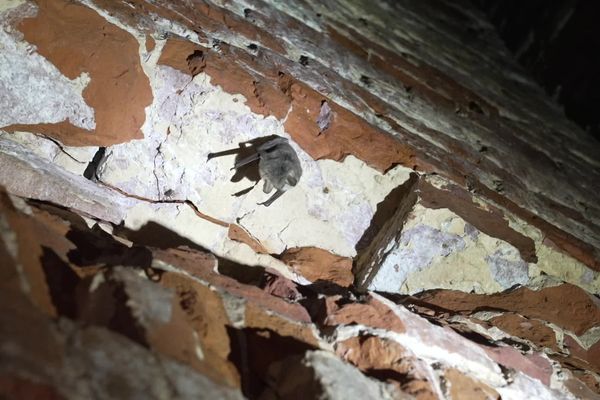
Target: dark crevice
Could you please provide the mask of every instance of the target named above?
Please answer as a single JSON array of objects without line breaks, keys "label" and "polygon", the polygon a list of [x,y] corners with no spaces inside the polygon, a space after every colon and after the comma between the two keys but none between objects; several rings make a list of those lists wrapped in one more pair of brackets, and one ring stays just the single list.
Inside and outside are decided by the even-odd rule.
[{"label": "dark crevice", "polygon": [[114,234],[127,239],[137,245],[150,247],[160,249],[167,249],[180,247],[184,246],[196,250],[203,252],[208,252],[208,250],[189,239],[182,236],[164,226],[153,221],[149,221],[137,230],[132,230],[123,226],[118,226],[114,227]]},{"label": "dark crevice", "polygon": [[355,277],[355,286],[360,290],[365,290],[377,273],[377,269],[381,264],[381,257],[385,257],[385,254],[378,254],[380,249],[385,246],[399,234],[407,216],[417,200],[417,194],[416,190],[419,179],[417,173],[411,173],[409,179],[401,185],[391,191],[384,200],[379,203],[369,226],[355,247],[357,254],[352,272]]},{"label": "dark crevice", "polygon": [[43,135],[37,134],[35,135],[39,137],[48,140],[53,143],[58,147],[60,151],[66,155],[74,161],[81,164],[83,164],[86,162],[77,159],[64,149],[62,143],[55,139],[51,137]]},{"label": "dark crevice", "polygon": [[119,188],[103,182],[99,180],[96,180],[98,183],[127,197],[154,204],[180,204],[189,206],[196,214],[197,216],[215,224],[226,227],[230,225],[225,222],[209,216],[201,212],[197,206],[190,200],[174,199],[169,199],[157,200],[125,192],[125,191]]},{"label": "dark crevice", "polygon": [[97,172],[104,159],[106,151],[106,147],[99,147],[97,151],[91,161],[86,168],[83,174],[84,177],[89,180],[95,181],[98,179]]},{"label": "dark crevice", "polygon": [[309,62],[309,58],[307,56],[303,55],[299,57],[299,63],[304,66],[308,66]]},{"label": "dark crevice", "polygon": [[52,301],[58,315],[64,316],[72,319],[76,317],[77,313],[77,309],[76,304],[73,300],[76,287],[80,280],[78,276],[65,261],[64,261],[51,249],[42,245],[42,255],[40,260]]},{"label": "dark crevice", "polygon": [[228,358],[237,368],[240,373],[242,392],[246,398],[253,399],[259,398],[267,386],[270,367],[277,363],[293,356],[302,357],[307,351],[316,349],[315,347],[289,336],[283,336],[272,330],[253,328],[235,329],[231,327],[227,327],[231,350]]},{"label": "dark crevice", "polygon": [[66,238],[77,247],[66,254],[70,262],[80,267],[95,266],[99,265],[112,266],[124,265],[145,268],[151,267],[152,259],[152,251],[145,247],[137,246],[129,247],[119,242],[96,225],[88,231],[73,229],[66,233]]}]

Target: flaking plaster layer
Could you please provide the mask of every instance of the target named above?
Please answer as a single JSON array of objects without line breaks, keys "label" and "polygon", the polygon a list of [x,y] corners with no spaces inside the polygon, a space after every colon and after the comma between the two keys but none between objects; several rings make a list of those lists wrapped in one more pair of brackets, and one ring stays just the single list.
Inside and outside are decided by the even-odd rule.
[{"label": "flaking plaster layer", "polygon": [[272,117],[264,117],[252,113],[246,105],[243,96],[226,94],[220,87],[212,85],[207,75],[199,74],[193,79],[169,67],[156,66],[152,71],[151,79],[155,100],[148,109],[143,139],[108,148],[105,159],[98,172],[100,180],[127,193],[156,201],[189,200],[204,213],[227,223],[236,223],[242,226],[272,253],[280,253],[291,247],[315,246],[343,256],[355,256],[354,246],[368,227],[377,205],[392,189],[407,180],[411,169],[398,166],[383,175],[350,155],[341,163],[329,160],[313,161],[301,148],[291,141],[301,160],[303,175],[298,185],[268,208],[256,204],[268,198],[259,184],[248,193],[239,197],[231,195],[253,186],[253,182],[245,178],[238,182],[231,182],[235,155],[208,159],[208,154],[238,148],[240,143],[271,135],[289,137],[284,131],[282,122]]},{"label": "flaking plaster layer", "polygon": [[490,293],[502,291],[516,284],[526,284],[528,280],[528,264],[521,259],[518,250],[507,242],[492,237],[481,232],[448,209],[429,209],[417,203],[408,217],[398,241],[390,242],[385,250],[386,255],[377,274],[368,288],[373,290],[407,294],[413,294],[424,290],[443,288],[479,293]]},{"label": "flaking plaster layer", "polygon": [[51,63],[37,52],[34,46],[22,40],[22,34],[8,24],[13,14],[22,17],[34,16],[36,12],[35,7],[29,3],[18,5],[18,1],[0,4],[0,102],[2,109],[0,116],[0,128],[13,124],[57,123],[63,121],[68,121],[75,126],[90,130],[95,128],[94,110],[85,103],[82,93],[89,81],[89,77],[84,73],[72,80],[66,77]]}]

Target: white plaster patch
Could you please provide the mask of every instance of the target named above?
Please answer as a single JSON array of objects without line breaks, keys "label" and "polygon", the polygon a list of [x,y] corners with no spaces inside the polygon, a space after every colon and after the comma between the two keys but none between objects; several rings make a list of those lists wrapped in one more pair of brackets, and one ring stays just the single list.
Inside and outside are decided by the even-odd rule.
[{"label": "white plaster patch", "polygon": [[[567,254],[545,244],[544,243],[545,236],[539,229],[527,223],[505,209],[503,209],[504,218],[508,221],[510,227],[520,233],[534,240],[538,262],[529,266],[529,275],[533,277],[539,276],[542,274],[551,276],[558,280],[568,282],[582,288],[591,293],[600,294],[600,273],[591,269]],[[548,282],[551,286],[555,282]]]},{"label": "white plaster patch", "polygon": [[515,373],[512,382],[508,385],[495,388],[501,396],[502,399],[519,400],[526,398],[540,400],[571,399],[575,400],[575,397],[567,393],[570,392],[559,392],[549,388],[537,379],[534,379],[522,373]]},{"label": "white plaster patch", "polygon": [[536,243],[538,261],[535,270],[538,273],[543,272],[559,279],[576,285],[591,293],[600,294],[600,273],[592,270],[582,263],[573,258],[542,243]]},{"label": "white plaster patch", "polygon": [[522,260],[517,249],[511,246],[502,246],[493,253],[485,257],[485,259],[489,266],[492,275],[495,281],[499,283],[505,289],[515,285],[523,285],[527,283],[529,279],[528,272],[528,263]]},{"label": "white plaster patch", "polygon": [[417,203],[410,213],[397,240],[392,240],[386,247],[379,270],[369,286],[370,290],[382,291],[405,294],[412,294],[425,290],[443,288],[479,293],[492,293],[501,291],[517,284],[526,284],[529,280],[529,265],[521,259],[518,250],[510,244],[481,232],[448,209],[428,209]]},{"label": "white plaster patch", "polygon": [[[460,236],[439,230],[423,224],[404,231],[399,240],[384,258],[379,271],[369,287],[372,290],[392,292],[400,292],[410,274],[429,267],[435,257],[447,257],[451,252],[461,251],[465,246],[465,242]],[[389,279],[391,274],[394,279]]]},{"label": "white plaster patch", "polygon": [[205,357],[204,358],[204,353],[202,349],[200,339],[196,331],[194,331],[196,330],[192,331],[193,336],[195,345],[195,353],[197,358],[202,361]]},{"label": "white plaster patch", "polygon": [[111,277],[124,284],[124,288],[128,297],[126,304],[136,318],[142,325],[147,326],[153,323],[167,324],[171,319],[172,315],[172,303],[174,295],[174,291],[159,285],[146,279],[143,271],[141,277],[131,269],[123,267],[116,267],[111,270]]},{"label": "white plaster patch", "polygon": [[49,61],[35,52],[35,47],[22,40],[22,34],[10,27],[6,21],[9,19],[7,13],[18,13],[23,16],[29,16],[36,15],[33,7],[29,3],[21,6],[4,11],[0,16],[0,127],[16,124],[56,123],[64,121],[68,121],[75,126],[92,131],[95,127],[94,110],[85,103],[82,94],[90,78],[85,74],[73,80],[66,77]]},{"label": "white plaster patch", "polygon": [[358,368],[341,360],[335,355],[323,350],[317,350],[306,352],[301,362],[307,367],[311,368],[313,377],[321,386],[322,393],[319,398],[335,400],[341,400],[351,398],[355,398],[369,400],[390,400],[397,398],[394,388],[391,384],[385,383],[363,375]]},{"label": "white plaster patch", "polygon": [[25,2],[25,0],[2,0],[0,3],[0,13],[10,9],[15,8],[19,6]]},{"label": "white plaster patch", "polygon": [[595,326],[590,328],[583,334],[578,337],[574,334],[570,334],[579,344],[582,347],[586,350],[588,350],[597,343],[600,342],[600,326]]},{"label": "white plaster patch", "polygon": [[220,295],[223,302],[223,305],[229,320],[232,326],[239,329],[245,326],[246,299],[232,295],[227,292],[221,292]]},{"label": "white plaster patch", "polygon": [[289,247],[317,246],[343,256],[355,256],[354,247],[369,225],[377,204],[394,188],[408,179],[411,169],[397,167],[383,175],[350,155],[343,163],[328,160],[314,161],[291,140],[290,143],[298,153],[303,169],[303,175],[298,185],[285,194],[268,208],[256,204],[268,198],[259,184],[247,194],[237,197],[231,195],[253,185],[247,178],[235,183],[231,181],[234,155],[209,159],[207,154],[237,148],[239,143],[271,135],[290,137],[284,132],[282,123],[273,117],[265,117],[253,114],[245,104],[243,96],[226,94],[220,87],[212,85],[207,75],[199,74],[193,79],[169,67],[159,66],[151,71],[150,78],[154,94],[154,102],[147,110],[147,118],[143,127],[144,139],[111,147],[107,151],[106,161],[99,170],[101,180],[132,194],[155,200],[186,199],[192,201],[203,213],[226,222],[240,224],[273,253],[280,253]]}]

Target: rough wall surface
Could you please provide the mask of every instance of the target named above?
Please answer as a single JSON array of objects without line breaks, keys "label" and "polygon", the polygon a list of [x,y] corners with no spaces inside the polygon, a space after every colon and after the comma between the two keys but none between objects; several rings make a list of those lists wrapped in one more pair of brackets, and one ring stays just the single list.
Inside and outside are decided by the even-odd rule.
[{"label": "rough wall surface", "polygon": [[[466,2],[318,1],[0,0],[0,259],[2,277],[0,339],[0,393],[10,398],[198,398],[284,398],[551,399],[600,398],[600,181],[599,146],[574,126],[510,58],[487,21]],[[300,183],[267,208],[256,170],[229,171],[237,158],[272,135],[289,138],[304,168]]]}]

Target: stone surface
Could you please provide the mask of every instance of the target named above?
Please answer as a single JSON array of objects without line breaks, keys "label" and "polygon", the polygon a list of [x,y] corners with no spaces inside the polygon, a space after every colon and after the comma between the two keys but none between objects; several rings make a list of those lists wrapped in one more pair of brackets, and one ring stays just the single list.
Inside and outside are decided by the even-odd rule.
[{"label": "stone surface", "polygon": [[344,257],[337,256],[321,249],[315,248],[292,248],[286,250],[281,256],[281,260],[302,276],[312,282],[317,282],[322,281],[331,282],[346,287],[353,283],[354,279],[352,272],[352,259]]},{"label": "stone surface", "polygon": [[489,322],[500,329],[514,336],[529,340],[540,348],[548,348],[557,351],[559,350],[555,331],[542,321],[535,319],[529,319],[517,314],[505,313],[504,314],[491,318]]},{"label": "stone surface", "polygon": [[61,167],[65,170],[73,173],[77,175],[83,175],[99,148],[92,146],[76,147],[66,146],[57,141],[51,140],[44,136],[34,134],[27,132],[15,132],[10,134],[0,130],[0,137],[19,143],[38,156],[51,162]]},{"label": "stone surface", "polygon": [[476,381],[463,374],[459,370],[451,369],[446,371],[444,376],[446,380],[447,388],[450,399],[461,399],[496,400],[500,399],[500,395],[493,389],[486,385]]},{"label": "stone surface", "polygon": [[[10,353],[10,370],[5,371],[7,391],[37,390],[68,396],[93,390],[100,398],[128,391],[160,397],[164,392],[175,398],[188,398],[203,390],[213,391],[217,397],[238,396],[233,388],[240,388],[245,396],[253,397],[275,393],[305,393],[308,386],[334,399],[345,391],[339,385],[351,387],[359,382],[366,395],[400,397],[410,395],[423,399],[443,398],[444,393],[494,396],[494,391],[509,393],[509,398],[525,391],[548,398],[563,382],[550,380],[554,367],[539,370],[540,360],[511,349],[510,357],[482,350],[480,346],[446,328],[433,325],[403,307],[375,294],[358,300],[351,292],[337,286],[339,294],[325,300],[326,308],[314,288],[298,290],[292,281],[265,271],[253,280],[198,248],[160,249],[123,241],[96,226],[91,228],[73,212],[44,204],[23,202],[3,194],[0,213],[3,269],[3,295],[9,305],[28,304],[28,319],[20,319],[26,327],[39,325],[35,332],[58,329],[58,337],[76,338],[65,349],[53,343],[51,356],[58,360],[70,353],[61,370],[50,366],[49,361],[42,361],[35,373],[45,385],[35,389],[10,375],[31,359],[40,360],[36,345],[22,345],[32,353]],[[85,383],[73,388],[65,376],[72,365],[91,365],[96,372]],[[147,371],[151,379],[112,387],[113,376],[102,373],[107,368],[118,371],[128,381],[137,367]],[[135,366],[124,367],[97,361],[105,351],[138,357]],[[12,331],[1,334],[3,340],[27,341],[27,334],[17,334],[13,323]],[[508,383],[496,362],[518,371]],[[542,379],[548,390],[520,376],[524,373]],[[322,356],[302,358],[306,350],[322,349]],[[178,380],[171,389],[162,389],[163,379]],[[189,388],[186,380],[197,375],[205,377]],[[64,323],[52,326],[50,316],[59,316]],[[579,393],[584,389],[573,380],[568,384]],[[461,369],[439,377],[440,365],[446,370]],[[354,370],[336,357],[338,356],[359,368]],[[163,372],[151,372],[159,361]],[[3,314],[5,318],[17,318],[12,312]],[[455,381],[454,388],[443,383]],[[42,368],[51,368],[51,375]],[[137,240],[144,238],[129,234]]]},{"label": "stone surface", "polygon": [[469,312],[475,309],[505,310],[517,312],[523,316],[530,318],[535,318],[551,322],[578,335],[584,334],[587,330],[596,326],[600,321],[600,303],[596,297],[575,286],[568,284],[564,284],[559,286],[546,288],[539,291],[534,291],[524,288],[493,295],[481,295],[456,292],[431,292],[418,296],[421,300],[434,305],[458,312]]},{"label": "stone surface", "polygon": [[[272,1],[212,0],[189,2],[158,0],[5,0],[0,2],[0,383],[0,397],[93,398],[407,398],[558,399],[593,398],[600,394],[600,302],[600,210],[597,200],[599,146],[581,133],[508,56],[489,24],[468,2]],[[301,160],[303,179],[268,208],[257,204],[265,199],[255,164],[233,172],[231,166],[273,135],[287,138]]]},{"label": "stone surface", "polygon": [[373,336],[360,336],[341,341],[336,344],[336,353],[369,375],[397,383],[401,390],[421,400],[440,398],[442,394],[436,386],[437,379],[433,370],[430,366],[418,359],[410,352],[392,340]]},{"label": "stone surface", "polygon": [[[464,213],[465,208],[457,209],[450,204],[435,203],[420,190],[416,201],[405,215],[396,222],[396,234],[380,239],[376,245],[378,249],[371,263],[375,262],[379,266],[363,279],[367,289],[398,293],[414,293],[429,289],[440,288],[456,288],[460,290],[481,293],[495,292],[519,284],[527,284],[529,280],[529,265],[522,257],[532,257],[534,241],[509,228],[508,222],[484,208],[471,205],[473,209],[477,208],[479,215],[475,218],[476,212]],[[492,222],[492,218],[499,220],[506,227],[502,229]],[[496,227],[491,229],[487,224]],[[528,249],[523,247],[526,242]],[[462,214],[456,214],[453,209]]]},{"label": "stone surface", "polygon": [[52,202],[81,212],[86,215],[96,217],[106,221],[118,223],[123,220],[129,208],[135,203],[130,199],[101,186],[94,184],[83,177],[63,169],[56,165],[36,155],[31,151],[4,137],[0,137],[0,184],[14,194],[39,200]]},{"label": "stone surface", "polygon": [[342,256],[353,256],[355,244],[368,226],[376,205],[393,187],[403,182],[408,175],[407,168],[398,167],[383,175],[354,158],[348,157],[343,164],[330,161],[315,161],[292,141],[302,163],[303,175],[298,185],[268,208],[257,206],[266,196],[258,186],[240,197],[231,196],[252,186],[257,178],[256,169],[234,174],[230,170],[234,163],[234,156],[212,158],[206,162],[209,153],[239,149],[242,143],[273,135],[287,136],[281,122],[272,117],[266,118],[252,114],[240,97],[224,93],[204,72],[198,75],[190,82],[188,77],[169,67],[157,66],[151,80],[157,99],[142,130],[147,133],[145,140],[132,142],[110,148],[98,172],[98,179],[129,194],[157,201],[182,200],[192,201],[203,213],[227,223],[235,223],[242,227],[271,253],[281,253],[288,247],[319,247]]}]

